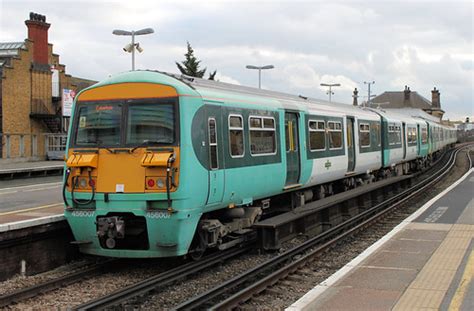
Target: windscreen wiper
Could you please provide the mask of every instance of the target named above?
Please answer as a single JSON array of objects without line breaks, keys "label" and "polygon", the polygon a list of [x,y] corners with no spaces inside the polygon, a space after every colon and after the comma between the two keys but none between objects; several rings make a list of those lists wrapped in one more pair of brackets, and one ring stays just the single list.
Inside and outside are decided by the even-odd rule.
[{"label": "windscreen wiper", "polygon": [[156,145],[158,145],[164,143],[156,140],[143,140],[139,145],[135,147],[130,150],[130,153],[132,153],[137,149],[143,147],[151,146]]}]

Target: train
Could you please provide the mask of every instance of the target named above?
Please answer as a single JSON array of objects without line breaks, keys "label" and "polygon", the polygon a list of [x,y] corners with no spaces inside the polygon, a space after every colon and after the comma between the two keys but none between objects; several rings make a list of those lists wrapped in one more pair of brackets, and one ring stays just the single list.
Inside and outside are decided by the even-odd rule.
[{"label": "train", "polygon": [[417,117],[378,108],[366,108],[242,86],[149,70],[138,70],[117,74],[78,93],[74,101],[67,143],[63,195],[65,207],[64,213],[81,252],[101,256],[123,258],[144,258],[187,256],[198,258],[208,249],[225,249],[241,242],[254,224],[300,202],[308,202],[392,176],[411,173],[426,168],[443,149],[456,142],[456,130],[427,118]]}]

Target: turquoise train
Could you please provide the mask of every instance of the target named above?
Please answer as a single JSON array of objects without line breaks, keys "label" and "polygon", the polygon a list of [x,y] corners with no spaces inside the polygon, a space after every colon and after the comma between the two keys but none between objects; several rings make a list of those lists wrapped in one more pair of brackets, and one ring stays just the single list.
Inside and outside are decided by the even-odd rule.
[{"label": "turquoise train", "polygon": [[113,76],[80,92],[75,99],[68,138],[66,170],[63,189],[65,214],[81,252],[101,256],[134,258],[179,256],[188,254],[197,259],[207,248],[225,249],[241,242],[256,222],[284,210],[299,200],[311,201],[390,176],[409,173],[427,166],[439,151],[456,141],[455,131],[432,120],[387,110],[364,108],[275,92],[153,71],[132,71]]}]

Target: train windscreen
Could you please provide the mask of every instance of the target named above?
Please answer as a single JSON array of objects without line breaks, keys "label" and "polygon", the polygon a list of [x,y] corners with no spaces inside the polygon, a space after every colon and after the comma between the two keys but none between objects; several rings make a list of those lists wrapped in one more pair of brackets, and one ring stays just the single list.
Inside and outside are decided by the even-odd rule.
[{"label": "train windscreen", "polygon": [[74,146],[79,147],[133,147],[145,144],[162,145],[168,145],[176,143],[175,122],[175,101],[160,100],[152,102],[148,100],[144,101],[136,100],[129,100],[127,101],[122,101],[102,103],[80,103],[76,111],[75,124]]}]

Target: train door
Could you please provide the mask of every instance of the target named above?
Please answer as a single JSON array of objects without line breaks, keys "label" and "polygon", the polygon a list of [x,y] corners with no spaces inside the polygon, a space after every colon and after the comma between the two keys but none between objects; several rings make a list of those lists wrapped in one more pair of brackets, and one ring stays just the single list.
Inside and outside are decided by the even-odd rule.
[{"label": "train door", "polygon": [[347,137],[348,162],[348,166],[347,171],[349,172],[353,172],[355,168],[355,150],[354,129],[354,117],[347,117],[347,125],[346,129]]},{"label": "train door", "polygon": [[285,186],[291,185],[298,184],[300,176],[300,151],[298,137],[298,114],[291,112],[285,112],[285,129],[286,151],[287,165],[286,170],[287,174]]},{"label": "train door", "polygon": [[219,128],[221,116],[221,112],[220,107],[212,110],[207,119],[207,129],[209,164],[209,188],[207,204],[211,204],[221,202],[223,197],[225,184],[224,185],[225,171],[221,166],[223,165],[222,142],[222,129]]},{"label": "train door", "polygon": [[406,157],[407,149],[406,132],[406,123],[404,122],[402,122],[402,141],[403,155],[403,159],[407,158]]}]

